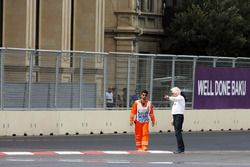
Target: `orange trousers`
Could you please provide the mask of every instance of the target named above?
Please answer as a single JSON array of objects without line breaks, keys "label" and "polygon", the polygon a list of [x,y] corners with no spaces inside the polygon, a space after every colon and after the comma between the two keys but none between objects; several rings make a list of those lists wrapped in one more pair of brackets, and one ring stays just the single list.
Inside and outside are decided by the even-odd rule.
[{"label": "orange trousers", "polygon": [[141,123],[137,121],[136,120],[135,127],[135,136],[136,148],[139,149],[147,150],[148,149],[149,133],[149,123],[147,122]]}]

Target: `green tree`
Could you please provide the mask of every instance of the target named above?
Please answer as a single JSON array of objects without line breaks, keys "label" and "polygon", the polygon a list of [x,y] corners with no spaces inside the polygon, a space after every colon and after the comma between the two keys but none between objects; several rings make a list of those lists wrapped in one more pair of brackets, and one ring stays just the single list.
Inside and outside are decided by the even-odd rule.
[{"label": "green tree", "polygon": [[219,56],[240,56],[249,53],[249,40],[249,13],[250,9],[249,0],[186,0],[180,8],[176,12],[170,24],[166,29],[166,34],[167,44],[165,49],[168,53],[181,54],[208,55]]},{"label": "green tree", "polygon": [[234,2],[239,9],[241,15],[243,16],[244,20],[244,27],[243,31],[244,33],[244,37],[246,37],[247,41],[243,47],[240,54],[242,56],[246,56],[247,58],[250,54],[250,11],[249,13],[250,9],[250,0],[234,0]]}]

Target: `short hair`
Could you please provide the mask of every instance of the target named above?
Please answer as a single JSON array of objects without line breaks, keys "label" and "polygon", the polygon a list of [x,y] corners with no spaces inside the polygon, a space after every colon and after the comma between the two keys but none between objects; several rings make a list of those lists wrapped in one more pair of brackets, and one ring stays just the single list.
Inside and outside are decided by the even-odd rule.
[{"label": "short hair", "polygon": [[144,90],[141,91],[141,94],[146,93],[144,94],[148,95],[148,91],[144,89]]},{"label": "short hair", "polygon": [[181,94],[181,90],[177,87],[173,87],[171,90],[172,93],[177,93],[175,94],[179,95]]}]

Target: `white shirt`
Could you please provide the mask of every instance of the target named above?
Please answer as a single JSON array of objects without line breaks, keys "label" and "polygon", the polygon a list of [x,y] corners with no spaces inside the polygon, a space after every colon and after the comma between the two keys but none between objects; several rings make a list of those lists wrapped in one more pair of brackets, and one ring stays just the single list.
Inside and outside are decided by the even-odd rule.
[{"label": "white shirt", "polygon": [[138,122],[149,122],[149,118],[151,106],[151,102],[149,101],[148,101],[146,106],[143,106],[141,102],[139,101],[141,100],[138,100],[136,101],[137,105],[137,117],[136,117]]},{"label": "white shirt", "polygon": [[185,100],[183,96],[179,95],[175,97],[173,96],[169,97],[169,100],[173,101],[172,110],[172,115],[179,114],[184,114],[185,106]]},{"label": "white shirt", "polygon": [[109,103],[113,103],[114,102],[113,99],[113,93],[111,92],[106,92],[106,102]]}]

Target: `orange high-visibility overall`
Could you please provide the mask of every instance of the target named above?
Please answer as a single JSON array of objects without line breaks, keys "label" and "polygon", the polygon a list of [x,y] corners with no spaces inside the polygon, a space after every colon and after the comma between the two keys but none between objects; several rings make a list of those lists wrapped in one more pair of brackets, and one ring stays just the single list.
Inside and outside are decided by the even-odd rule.
[{"label": "orange high-visibility overall", "polygon": [[155,123],[155,119],[154,114],[152,103],[150,101],[146,101],[144,105],[142,105],[141,100],[137,100],[133,105],[133,106],[130,113],[130,123],[134,122],[135,124],[135,134],[136,148],[139,150],[146,150],[148,149],[149,133],[149,116],[153,124]]}]

